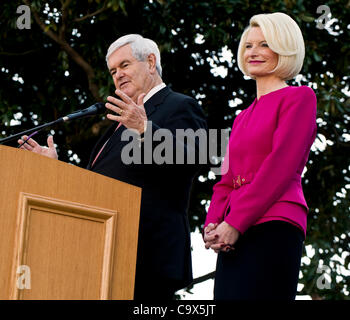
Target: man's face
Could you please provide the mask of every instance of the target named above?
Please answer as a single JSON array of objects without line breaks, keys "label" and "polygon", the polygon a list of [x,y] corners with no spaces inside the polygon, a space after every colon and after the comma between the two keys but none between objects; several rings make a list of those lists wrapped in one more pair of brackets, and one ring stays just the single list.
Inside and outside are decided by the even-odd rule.
[{"label": "man's face", "polygon": [[116,88],[128,95],[134,102],[137,102],[137,98],[142,92],[147,94],[150,89],[150,85],[152,81],[152,69],[148,61],[139,61],[132,55],[132,51],[129,44],[119,48],[111,54],[108,60],[109,70],[114,82]]}]

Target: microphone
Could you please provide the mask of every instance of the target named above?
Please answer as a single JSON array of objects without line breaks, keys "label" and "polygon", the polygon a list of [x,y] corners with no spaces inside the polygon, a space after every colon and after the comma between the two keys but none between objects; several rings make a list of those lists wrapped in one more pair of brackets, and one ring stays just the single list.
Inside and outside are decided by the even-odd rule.
[{"label": "microphone", "polygon": [[79,110],[73,113],[63,117],[62,118],[63,121],[67,121],[76,119],[83,118],[89,116],[100,114],[104,113],[106,111],[104,103],[98,102],[100,103],[95,103],[95,104],[85,109]]},{"label": "microphone", "polygon": [[13,135],[6,138],[0,139],[0,144],[19,138],[24,135],[28,134],[33,133],[27,140],[31,137],[38,133],[41,130],[45,128],[61,122],[65,122],[71,120],[82,118],[99,114],[104,113],[106,109],[104,108],[105,104],[101,102],[99,102],[85,109],[79,110],[73,113],[53,121],[36,127]]}]

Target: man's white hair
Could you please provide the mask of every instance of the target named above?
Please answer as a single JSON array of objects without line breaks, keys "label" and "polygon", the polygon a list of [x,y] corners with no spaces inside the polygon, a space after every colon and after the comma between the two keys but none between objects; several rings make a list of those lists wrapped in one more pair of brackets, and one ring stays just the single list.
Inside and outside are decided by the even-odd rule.
[{"label": "man's white hair", "polygon": [[156,58],[156,69],[159,75],[162,76],[162,69],[161,65],[160,52],[158,47],[156,43],[151,39],[145,38],[138,34],[129,34],[119,38],[110,45],[107,52],[106,59],[108,66],[108,59],[111,54],[116,50],[125,45],[129,44],[131,48],[133,56],[139,61],[145,61],[150,54],[154,54]]}]

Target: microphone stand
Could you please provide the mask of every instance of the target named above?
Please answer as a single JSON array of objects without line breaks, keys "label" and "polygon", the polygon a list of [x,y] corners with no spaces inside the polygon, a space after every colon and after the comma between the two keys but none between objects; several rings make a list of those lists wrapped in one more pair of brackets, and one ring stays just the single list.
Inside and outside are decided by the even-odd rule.
[{"label": "microphone stand", "polygon": [[19,133],[2,139],[0,139],[0,144],[2,144],[6,142],[11,141],[24,135],[31,134],[29,133],[35,132],[26,140],[29,140],[29,138],[37,133],[42,129],[46,127],[51,126],[58,123],[81,118],[98,114],[104,112],[105,108],[104,107],[104,103],[99,102],[85,109],[77,111],[73,113],[53,121],[36,127]]},{"label": "microphone stand", "polygon": [[2,144],[13,140],[19,138],[24,135],[27,135],[36,131],[38,132],[39,131],[49,126],[51,126],[58,123],[66,121],[66,117],[62,117],[54,121],[41,125],[25,131],[18,133],[2,139],[0,139],[0,144]]}]

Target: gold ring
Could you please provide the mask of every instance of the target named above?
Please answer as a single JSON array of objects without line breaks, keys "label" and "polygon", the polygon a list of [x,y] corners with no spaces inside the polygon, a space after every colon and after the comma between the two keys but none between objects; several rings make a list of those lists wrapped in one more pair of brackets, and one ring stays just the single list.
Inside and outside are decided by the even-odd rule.
[{"label": "gold ring", "polygon": [[121,111],[119,113],[121,116],[124,110],[122,108]]}]

